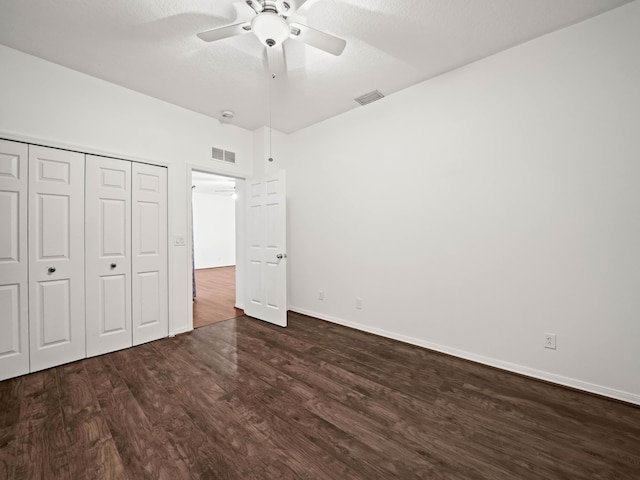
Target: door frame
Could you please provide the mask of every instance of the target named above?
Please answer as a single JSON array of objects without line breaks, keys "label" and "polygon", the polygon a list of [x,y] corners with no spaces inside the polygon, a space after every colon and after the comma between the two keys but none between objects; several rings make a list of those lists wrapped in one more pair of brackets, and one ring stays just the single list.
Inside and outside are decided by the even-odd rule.
[{"label": "door frame", "polygon": [[[193,271],[193,220],[191,212],[193,207],[192,202],[192,175],[194,171],[230,178],[236,180],[236,192],[237,196],[235,210],[235,246],[236,274],[236,294],[235,307],[244,310],[245,274],[246,263],[245,240],[245,187],[247,178],[243,176],[234,175],[216,168],[193,164],[187,164],[186,186],[187,196],[187,226],[186,239],[187,253],[190,272]],[[193,330],[193,308],[189,308],[189,324]],[[189,303],[191,304],[193,299],[191,285],[189,285]]]}]

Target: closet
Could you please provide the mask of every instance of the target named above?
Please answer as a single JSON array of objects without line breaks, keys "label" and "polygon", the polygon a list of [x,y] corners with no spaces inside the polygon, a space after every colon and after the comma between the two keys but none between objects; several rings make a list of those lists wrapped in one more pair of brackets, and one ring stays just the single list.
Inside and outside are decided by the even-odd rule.
[{"label": "closet", "polygon": [[163,167],[8,141],[0,140],[0,316],[0,380],[161,338],[168,335],[167,225],[167,170]]},{"label": "closet", "polygon": [[143,343],[167,336],[168,332],[167,279],[167,180],[165,168],[120,160],[87,155],[86,162],[86,222],[87,356],[93,356]]}]

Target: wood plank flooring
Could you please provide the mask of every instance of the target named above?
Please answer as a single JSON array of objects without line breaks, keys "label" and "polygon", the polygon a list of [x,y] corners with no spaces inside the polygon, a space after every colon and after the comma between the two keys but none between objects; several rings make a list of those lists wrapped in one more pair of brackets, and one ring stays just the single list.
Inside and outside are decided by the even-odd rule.
[{"label": "wood plank flooring", "polygon": [[289,328],[283,329],[244,317],[207,326],[183,335],[0,382],[0,479],[340,479],[640,479],[640,408],[559,387],[296,314],[289,314]]},{"label": "wood plank flooring", "polygon": [[244,314],[243,310],[235,308],[236,297],[235,280],[235,275],[236,269],[235,266],[223,267],[203,269],[195,270],[197,290],[197,296],[193,303],[193,318],[194,328],[197,328],[240,316]]}]

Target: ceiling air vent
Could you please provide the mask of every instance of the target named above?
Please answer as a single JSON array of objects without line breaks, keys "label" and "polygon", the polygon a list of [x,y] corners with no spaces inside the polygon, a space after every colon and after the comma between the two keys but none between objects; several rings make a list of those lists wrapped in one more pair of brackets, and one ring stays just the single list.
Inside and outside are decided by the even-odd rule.
[{"label": "ceiling air vent", "polygon": [[379,90],[375,90],[373,91],[365,94],[359,97],[355,98],[355,101],[359,103],[361,105],[366,105],[371,103],[382,98],[385,96],[378,91]]},{"label": "ceiling air vent", "polygon": [[223,161],[234,164],[236,163],[236,156],[235,152],[224,150],[216,147],[212,147],[212,159]]}]

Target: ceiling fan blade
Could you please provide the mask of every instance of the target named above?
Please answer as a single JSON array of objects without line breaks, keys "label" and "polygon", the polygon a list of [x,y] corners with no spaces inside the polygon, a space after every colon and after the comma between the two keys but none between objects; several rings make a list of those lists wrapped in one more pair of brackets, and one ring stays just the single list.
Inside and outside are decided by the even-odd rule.
[{"label": "ceiling fan blade", "polygon": [[344,40],[329,34],[298,23],[290,23],[291,31],[291,37],[306,44],[327,52],[336,56],[339,56],[343,51],[346,45],[346,41]]},{"label": "ceiling fan blade", "polygon": [[247,21],[242,23],[234,24],[216,28],[206,31],[198,33],[197,36],[205,42],[211,42],[235,36],[247,33],[251,31],[251,24]]},{"label": "ceiling fan blade", "polygon": [[287,70],[286,67],[286,63],[284,55],[284,50],[282,44],[274,47],[266,47],[267,60],[269,69],[269,73],[273,74],[277,78],[285,76]]},{"label": "ceiling fan blade", "polygon": [[303,6],[302,5],[308,0],[287,0],[287,2],[290,6],[290,12],[294,12]]}]

